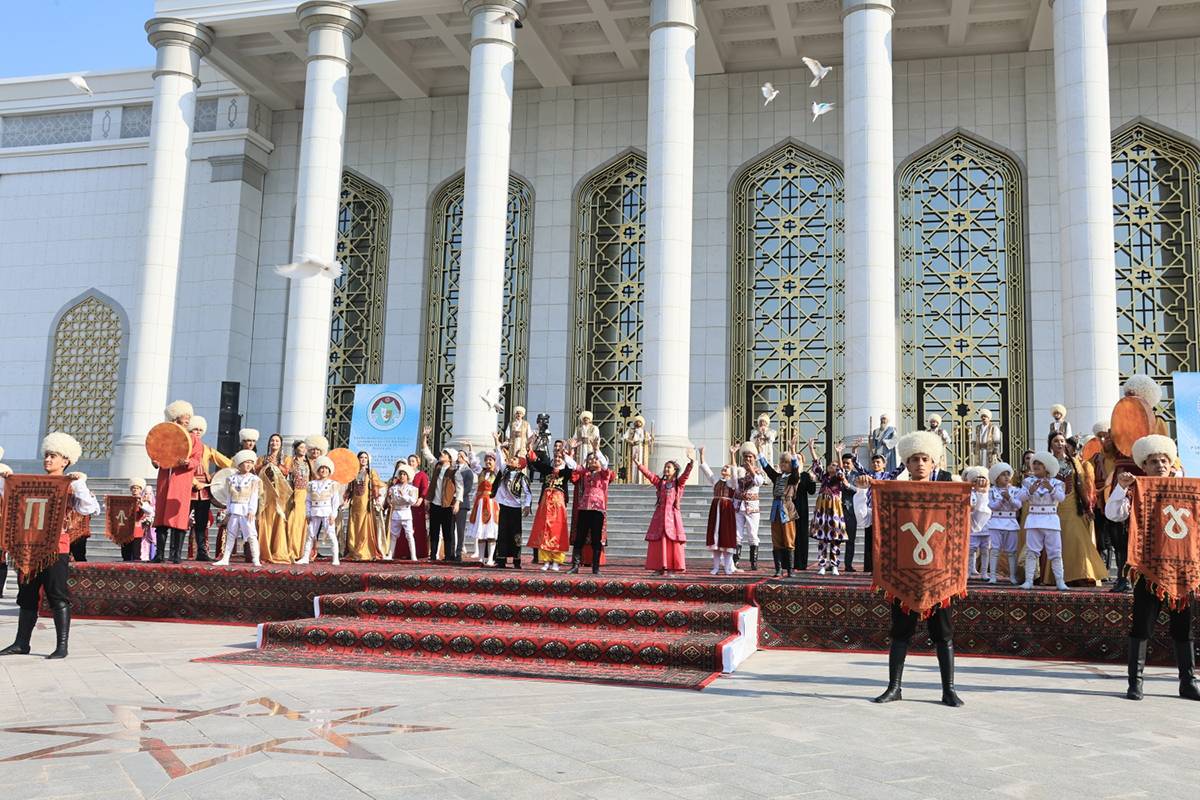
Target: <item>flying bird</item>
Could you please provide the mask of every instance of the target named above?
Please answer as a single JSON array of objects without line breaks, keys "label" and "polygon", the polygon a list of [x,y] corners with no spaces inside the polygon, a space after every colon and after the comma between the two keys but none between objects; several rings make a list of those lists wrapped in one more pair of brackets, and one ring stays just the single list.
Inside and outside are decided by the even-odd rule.
[{"label": "flying bird", "polygon": [[498,414],[504,412],[504,406],[498,402],[499,391],[499,387],[489,388],[482,393],[480,397],[488,408]]},{"label": "flying bird", "polygon": [[807,57],[802,57],[802,61],[808,68],[814,77],[811,83],[809,84],[810,88],[814,88],[818,86],[822,80],[832,71],[832,67],[824,66],[817,60]]},{"label": "flying bird", "polygon": [[833,110],[835,105],[834,103],[817,102],[813,102],[812,106],[813,118],[814,122],[821,116]]},{"label": "flying bird", "polygon": [[80,75],[72,75],[67,80],[78,90],[90,96],[94,94],[92,90],[84,78]]},{"label": "flying bird", "polygon": [[762,95],[765,98],[764,107],[770,104],[779,94],[779,90],[775,89],[772,83],[766,81],[761,88]]},{"label": "flying bird", "polygon": [[338,261],[325,262],[312,255],[301,255],[298,261],[274,268],[277,275],[290,279],[301,279],[322,276],[332,281],[342,276],[342,266]]}]

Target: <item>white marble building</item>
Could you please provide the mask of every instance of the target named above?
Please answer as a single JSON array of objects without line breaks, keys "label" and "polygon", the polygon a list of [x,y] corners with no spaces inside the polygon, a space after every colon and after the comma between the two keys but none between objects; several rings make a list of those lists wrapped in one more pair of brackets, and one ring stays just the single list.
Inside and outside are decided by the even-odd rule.
[{"label": "white marble building", "polygon": [[[368,0],[298,3],[279,0],[159,0],[148,29],[160,55],[157,69],[87,74],[90,97],[58,75],[0,81],[0,326],[8,377],[0,389],[0,440],[11,463],[31,460],[46,428],[62,426],[84,439],[92,471],[123,473],[144,468],[140,439],[168,399],[188,397],[216,430],[221,382],[239,383],[245,424],[291,436],[337,425],[349,383],[424,382],[426,418],[445,436],[483,441],[497,422],[478,394],[503,379],[507,402],[550,413],[557,433],[590,407],[609,439],[637,412],[651,421],[664,456],[691,439],[716,451],[745,436],[758,413],[823,444],[860,433],[885,410],[906,429],[938,411],[960,438],[983,406],[1000,418],[1009,454],[1044,438],[1050,404],[1065,401],[1080,432],[1112,408],[1121,374],[1200,369],[1196,326],[1200,227],[1200,7],[1194,0],[463,0]],[[273,271],[302,253],[345,262],[346,278],[287,281]],[[835,68],[816,89],[800,59],[807,55]],[[781,93],[765,108],[759,87],[769,80]],[[837,104],[814,121],[813,102]]]}]

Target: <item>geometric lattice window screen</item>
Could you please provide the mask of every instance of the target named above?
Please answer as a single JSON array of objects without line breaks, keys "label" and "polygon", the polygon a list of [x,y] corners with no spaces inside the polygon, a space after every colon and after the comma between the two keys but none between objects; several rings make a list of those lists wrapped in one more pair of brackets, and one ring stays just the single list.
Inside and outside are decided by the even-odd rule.
[{"label": "geometric lattice window screen", "polygon": [[958,133],[911,161],[902,171],[899,184],[902,405],[903,426],[909,430],[922,426],[929,415],[937,412],[954,437],[953,466],[968,465],[972,430],[981,409],[988,408],[1004,433],[1003,452],[1010,455],[1026,436],[1026,393],[1025,270],[1023,243],[1022,186],[1016,163],[1003,154]]},{"label": "geometric lattice window screen", "polygon": [[326,434],[333,447],[346,446],[349,436],[355,384],[377,384],[381,379],[386,306],[390,228],[390,201],[384,189],[347,170],[342,177],[337,224],[336,257],[342,266],[342,275],[333,282],[329,361],[326,391]]},{"label": "geometric lattice window screen", "polygon": [[[460,176],[444,187],[434,198],[431,219],[429,292],[422,418],[429,421],[434,430],[432,446],[437,448],[453,434],[453,404],[463,220],[464,178]],[[508,196],[502,328],[500,332],[501,356],[500,366],[502,421],[508,421],[513,406],[523,404],[526,392],[527,373],[533,195],[531,187],[519,178],[510,175]]]},{"label": "geometric lattice window screen", "polygon": [[64,431],[74,436],[82,446],[83,459],[106,459],[111,455],[122,338],[121,320],[115,310],[98,298],[90,295],[62,314],[55,332],[49,401],[46,424],[47,431]]},{"label": "geometric lattice window screen", "polygon": [[[641,153],[630,151],[586,178],[577,195],[577,220],[576,259],[573,279],[572,372],[571,400],[574,411],[591,410],[609,459],[621,459],[619,439],[631,419],[641,413],[640,404],[643,331],[646,160]],[[563,430],[574,430],[575,420],[564,421]]]},{"label": "geometric lattice window screen", "polygon": [[[746,437],[759,414],[768,412],[783,441],[817,439],[828,453],[842,433],[844,368],[844,196],[842,172],[836,164],[790,141],[779,146],[745,169],[733,185],[733,268],[731,274],[731,401],[734,437]],[[867,421],[858,426],[865,432]]]},{"label": "geometric lattice window screen", "polygon": [[1177,371],[1196,371],[1200,366],[1197,350],[1197,239],[1200,228],[1200,203],[1196,200],[1200,185],[1200,150],[1145,125],[1137,123],[1116,136],[1113,145],[1114,228],[1119,362],[1122,381],[1131,374],[1144,373],[1156,378],[1164,389],[1163,400],[1156,412],[1175,427],[1171,374]]}]

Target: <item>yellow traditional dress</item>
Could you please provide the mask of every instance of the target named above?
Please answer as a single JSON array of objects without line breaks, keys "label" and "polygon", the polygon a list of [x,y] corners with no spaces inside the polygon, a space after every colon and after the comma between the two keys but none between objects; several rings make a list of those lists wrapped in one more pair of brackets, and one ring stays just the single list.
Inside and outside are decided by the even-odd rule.
[{"label": "yellow traditional dress", "polygon": [[379,491],[386,486],[374,470],[360,470],[357,477],[347,486],[346,493],[349,500],[349,509],[346,558],[351,560],[368,561],[382,558],[383,554],[379,549],[379,522],[375,506],[375,500]]},{"label": "yellow traditional dress", "polygon": [[303,557],[307,541],[307,488],[310,481],[310,470],[308,461],[304,458],[289,457],[283,464],[292,492],[285,509],[285,518],[287,547],[291,562],[297,561]]},{"label": "yellow traditional dress", "polygon": [[[1058,507],[1062,542],[1063,578],[1066,583],[1079,582],[1095,585],[1109,573],[1095,545],[1092,520],[1080,513],[1077,502],[1081,494],[1085,505],[1090,505],[1090,499],[1094,494],[1094,474],[1092,465],[1073,456],[1062,460],[1060,471],[1057,476],[1066,486],[1067,496]],[[1054,583],[1048,565],[1043,574],[1043,582]]]},{"label": "yellow traditional dress", "polygon": [[282,466],[277,460],[272,460],[266,455],[257,460],[255,471],[261,481],[262,494],[257,517],[257,528],[262,560],[268,563],[292,563],[292,558],[286,523],[286,509],[292,493]]}]

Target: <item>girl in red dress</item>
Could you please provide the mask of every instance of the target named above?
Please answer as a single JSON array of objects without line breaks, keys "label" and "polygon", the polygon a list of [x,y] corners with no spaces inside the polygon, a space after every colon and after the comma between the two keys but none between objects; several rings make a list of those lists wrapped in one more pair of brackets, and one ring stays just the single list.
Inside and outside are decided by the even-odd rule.
[{"label": "girl in red dress", "polygon": [[527,546],[536,549],[543,570],[559,571],[565,561],[570,542],[568,527],[567,494],[575,464],[563,455],[549,456],[531,450],[528,454],[529,467],[543,476],[542,491]]},{"label": "girl in red dress", "polygon": [[645,538],[648,543],[646,568],[660,574],[685,571],[685,547],[686,539],[680,509],[680,504],[685,486],[694,464],[694,451],[689,447],[686,451],[689,465],[680,472],[678,463],[672,460],[665,463],[662,476],[652,474],[637,458],[635,449],[635,464],[645,479],[655,486],[657,495],[656,507]]},{"label": "girl in red dress", "polygon": [[738,484],[734,466],[730,464],[722,466],[719,477],[715,476],[705,460],[705,450],[702,446],[699,450],[700,458],[700,470],[713,489],[713,498],[711,502],[707,525],[706,545],[713,555],[713,563],[710,574],[716,575],[723,569],[728,576],[736,572],[732,558],[737,549],[736,514],[734,504]]}]

